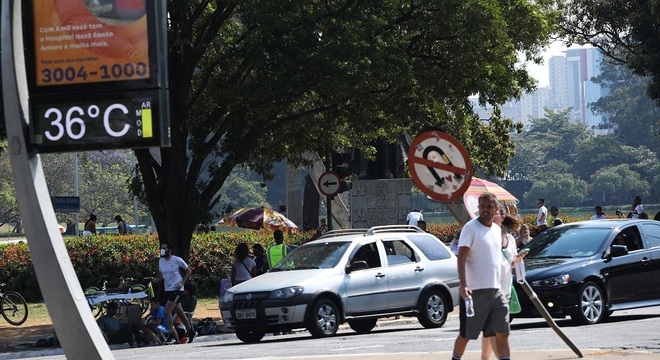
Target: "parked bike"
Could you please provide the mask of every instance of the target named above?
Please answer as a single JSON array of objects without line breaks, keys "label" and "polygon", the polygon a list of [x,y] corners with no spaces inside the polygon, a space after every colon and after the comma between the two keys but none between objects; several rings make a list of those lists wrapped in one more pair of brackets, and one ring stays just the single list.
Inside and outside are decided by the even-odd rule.
[{"label": "parked bike", "polygon": [[[108,301],[94,302],[90,302],[90,306],[96,319],[102,315],[104,307],[106,307],[108,302],[112,302],[117,301],[126,305],[134,304],[140,306],[144,315],[149,309],[149,305],[150,299],[154,297],[154,292],[152,283],[153,277],[146,277],[143,279],[147,282],[146,286],[138,282],[133,278],[128,278],[120,277],[120,282],[118,288],[107,288],[108,281],[104,280],[101,288],[93,286],[85,289],[84,293],[88,298],[99,297],[107,297],[112,298]],[[131,298],[130,294],[140,293],[145,292],[147,296]]]},{"label": "parked bike", "polygon": [[[26,301],[21,294],[15,291],[4,291],[0,290],[0,310],[4,319],[9,323],[16,326],[23,324],[27,320],[28,314],[28,306]],[[4,288],[7,285],[4,283],[0,283],[0,289]]]}]

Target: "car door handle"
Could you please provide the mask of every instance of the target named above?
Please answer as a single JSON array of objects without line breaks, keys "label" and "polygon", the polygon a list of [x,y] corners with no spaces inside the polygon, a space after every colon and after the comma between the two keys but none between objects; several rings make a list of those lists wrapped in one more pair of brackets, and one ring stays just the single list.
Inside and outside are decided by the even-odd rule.
[{"label": "car door handle", "polygon": [[641,262],[643,263],[647,263],[651,260],[649,258],[645,257],[643,258],[642,258]]},{"label": "car door handle", "polygon": [[420,267],[416,267],[414,271],[417,272],[421,272],[425,269],[421,267]]},{"label": "car door handle", "polygon": [[385,274],[379,273],[375,275],[375,277],[380,278],[382,278],[386,276]]}]

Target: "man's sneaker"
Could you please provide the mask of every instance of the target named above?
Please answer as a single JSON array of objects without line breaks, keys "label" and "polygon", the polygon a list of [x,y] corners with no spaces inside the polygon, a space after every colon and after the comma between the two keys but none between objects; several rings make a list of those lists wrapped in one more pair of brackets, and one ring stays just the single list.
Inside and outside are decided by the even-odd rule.
[{"label": "man's sneaker", "polygon": [[189,342],[189,338],[187,337],[181,337],[179,343],[180,344],[185,344]]},{"label": "man's sneaker", "polygon": [[176,340],[172,337],[168,338],[165,342],[164,340],[163,345],[170,345],[175,344]]},{"label": "man's sneaker", "polygon": [[192,343],[194,339],[198,334],[198,332],[193,330],[188,333],[188,343]]}]

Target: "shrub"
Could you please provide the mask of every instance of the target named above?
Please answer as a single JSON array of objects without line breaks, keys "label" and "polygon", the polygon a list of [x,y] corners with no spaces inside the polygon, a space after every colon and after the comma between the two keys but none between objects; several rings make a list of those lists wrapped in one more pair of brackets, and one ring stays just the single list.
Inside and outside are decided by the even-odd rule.
[{"label": "shrub", "polygon": [[[65,244],[72,264],[83,289],[93,286],[101,287],[105,279],[109,288],[118,287],[121,276],[134,278],[139,281],[146,277],[152,277],[158,275],[159,244],[157,236],[147,235],[98,235],[89,237],[75,237],[65,238]],[[243,241],[251,248],[253,244],[259,243],[266,247],[274,244],[272,234],[251,232],[213,232],[193,235],[188,261],[193,273],[191,279],[197,286],[199,297],[217,297],[219,283],[222,278],[229,277],[234,248]],[[0,280],[7,283],[9,289],[18,290],[28,301],[36,302],[42,299],[26,242],[14,244],[0,245]],[[448,224],[428,224],[427,229],[445,243],[449,243],[461,227],[457,222]],[[286,238],[288,244],[298,245],[308,240],[314,234],[304,233]],[[534,215],[522,217],[525,223],[536,220]]]}]

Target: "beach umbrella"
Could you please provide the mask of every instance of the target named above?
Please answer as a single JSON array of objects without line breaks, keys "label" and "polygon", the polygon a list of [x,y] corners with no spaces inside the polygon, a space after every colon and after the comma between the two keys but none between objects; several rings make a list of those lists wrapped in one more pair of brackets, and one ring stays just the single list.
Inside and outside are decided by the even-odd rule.
[{"label": "beach umbrella", "polygon": [[478,216],[478,199],[480,195],[486,192],[492,193],[496,195],[499,203],[506,208],[507,213],[516,216],[518,213],[517,207],[518,199],[505,189],[499,185],[493,182],[479,178],[473,177],[469,186],[463,196],[463,202],[472,219]]},{"label": "beach umbrella", "polygon": [[269,208],[263,207],[253,207],[251,208],[242,208],[235,211],[223,219],[224,225],[229,226],[235,226],[248,229],[274,231],[279,229],[280,230],[291,235],[298,232],[298,228],[295,223],[294,223],[282,214]]}]

